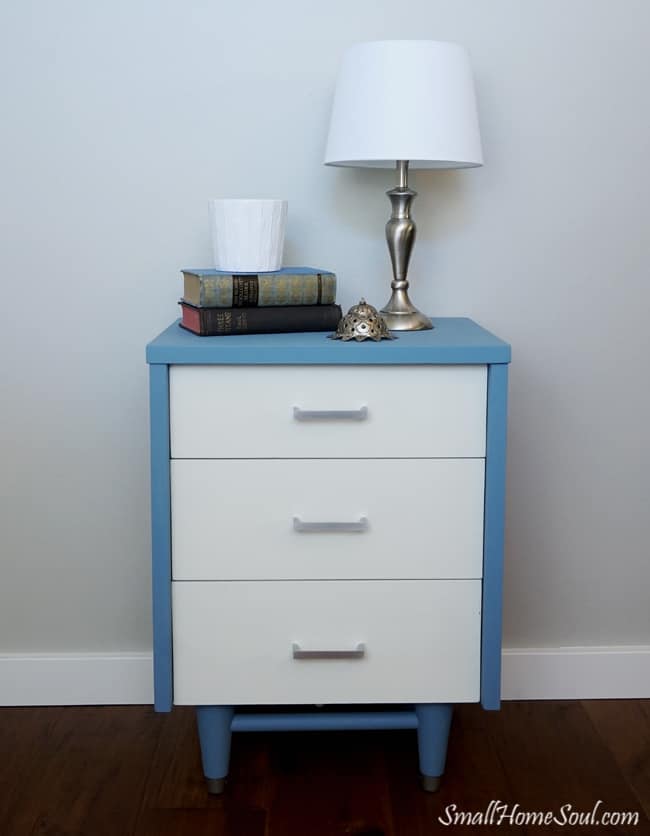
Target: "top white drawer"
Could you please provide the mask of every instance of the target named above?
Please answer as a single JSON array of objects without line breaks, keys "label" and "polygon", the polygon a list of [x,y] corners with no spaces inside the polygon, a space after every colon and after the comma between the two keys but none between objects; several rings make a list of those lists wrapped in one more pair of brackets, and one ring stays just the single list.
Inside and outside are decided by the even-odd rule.
[{"label": "top white drawer", "polygon": [[487,366],[183,366],[170,367],[171,457],[178,458],[485,457]]}]

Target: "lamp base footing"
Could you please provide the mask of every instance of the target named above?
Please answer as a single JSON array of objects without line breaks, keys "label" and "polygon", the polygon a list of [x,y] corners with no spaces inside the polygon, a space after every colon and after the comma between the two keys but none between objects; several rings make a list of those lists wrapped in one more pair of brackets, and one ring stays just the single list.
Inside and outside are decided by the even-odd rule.
[{"label": "lamp base footing", "polygon": [[406,312],[398,312],[382,309],[381,314],[387,325],[389,331],[406,331],[429,330],[434,327],[429,317],[428,317],[416,309]]}]

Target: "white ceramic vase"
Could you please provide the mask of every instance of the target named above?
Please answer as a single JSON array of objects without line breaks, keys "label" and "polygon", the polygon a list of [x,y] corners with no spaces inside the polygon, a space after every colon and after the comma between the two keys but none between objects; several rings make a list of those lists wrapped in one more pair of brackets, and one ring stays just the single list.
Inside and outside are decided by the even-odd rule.
[{"label": "white ceramic vase", "polygon": [[279,270],[282,266],[282,261],[288,204],[286,200],[266,199],[214,199],[209,202],[211,230],[215,269],[238,273],[257,273]]}]

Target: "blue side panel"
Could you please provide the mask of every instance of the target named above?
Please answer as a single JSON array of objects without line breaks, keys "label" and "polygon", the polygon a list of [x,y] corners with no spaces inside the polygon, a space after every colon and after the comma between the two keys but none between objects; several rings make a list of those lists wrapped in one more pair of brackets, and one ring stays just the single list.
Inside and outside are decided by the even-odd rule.
[{"label": "blue side panel", "polygon": [[170,469],[169,405],[169,382],[167,365],[150,365],[150,419],[152,551],[153,623],[154,664],[154,706],[156,711],[167,712],[172,709],[172,651],[171,564]]},{"label": "blue side panel", "polygon": [[488,366],[486,462],[484,534],[484,548],[482,606],[481,691],[481,702],[484,709],[498,709],[500,705],[502,606],[505,492],[505,484],[508,366],[503,363]]}]

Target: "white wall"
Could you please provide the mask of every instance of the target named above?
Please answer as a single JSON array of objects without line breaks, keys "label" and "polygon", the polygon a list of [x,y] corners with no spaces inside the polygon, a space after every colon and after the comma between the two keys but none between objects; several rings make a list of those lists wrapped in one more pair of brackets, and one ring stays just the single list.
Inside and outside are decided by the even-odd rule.
[{"label": "white wall", "polygon": [[3,297],[0,432],[1,547],[0,651],[140,651],[150,646],[146,343],[176,316],[180,267],[210,263],[206,201],[215,196],[287,197],[290,204],[286,262],[317,264],[337,270],[344,306],[364,295],[378,305],[385,301],[390,274],[382,230],[390,208],[383,192],[394,184],[391,172],[328,169],[321,165],[331,96],[339,59],[345,46],[358,40],[417,37],[459,41],[470,49],[477,79],[486,166],[476,171],[413,174],[418,238],[411,273],[416,301],[435,315],[469,315],[512,342],[505,644],[515,646],[650,644],[648,491],[650,406],[647,375],[650,247],[649,119],[647,37],[650,7],[646,0],[403,0],[359,0],[315,5],[304,0],[228,3],[191,0],[114,0],[110,2],[7,0],[0,9],[0,81],[3,103],[0,136],[0,279]]}]

